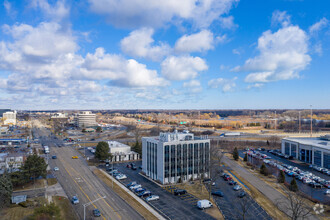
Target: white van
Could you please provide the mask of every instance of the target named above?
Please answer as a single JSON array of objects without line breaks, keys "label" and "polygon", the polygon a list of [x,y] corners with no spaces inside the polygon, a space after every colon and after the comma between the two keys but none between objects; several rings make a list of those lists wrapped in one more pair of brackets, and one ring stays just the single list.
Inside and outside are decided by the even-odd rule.
[{"label": "white van", "polygon": [[213,205],[209,200],[199,200],[197,203],[197,207],[201,209],[211,208]]}]

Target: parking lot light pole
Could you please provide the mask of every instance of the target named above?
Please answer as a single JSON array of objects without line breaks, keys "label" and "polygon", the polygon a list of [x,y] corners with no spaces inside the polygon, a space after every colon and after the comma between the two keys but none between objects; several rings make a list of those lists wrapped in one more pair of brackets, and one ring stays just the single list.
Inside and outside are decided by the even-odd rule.
[{"label": "parking lot light pole", "polygon": [[86,219],[86,210],[85,212],[86,207],[99,200],[102,199],[106,198],[106,196],[102,196],[104,197],[101,197],[97,199],[95,199],[95,200],[85,204],[83,204],[84,210],[84,220]]}]

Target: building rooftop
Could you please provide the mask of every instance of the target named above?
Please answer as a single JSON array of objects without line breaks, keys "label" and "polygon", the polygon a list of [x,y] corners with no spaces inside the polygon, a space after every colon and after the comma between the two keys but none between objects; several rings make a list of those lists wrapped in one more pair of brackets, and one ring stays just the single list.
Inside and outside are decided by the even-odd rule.
[{"label": "building rooftop", "polygon": [[108,141],[109,147],[112,148],[116,148],[129,147],[129,148],[131,147],[127,145],[116,141]]},{"label": "building rooftop", "polygon": [[285,140],[296,142],[300,143],[301,144],[313,146],[325,149],[330,149],[330,141],[322,139],[318,137],[312,138],[306,138],[301,137],[297,138],[282,138]]},{"label": "building rooftop", "polygon": [[156,140],[163,142],[180,141],[184,141],[199,140],[203,140],[208,139],[208,136],[195,137],[194,134],[186,130],[182,132],[178,132],[176,129],[174,132],[162,132],[158,135],[160,136],[152,137],[146,137],[148,138]]}]

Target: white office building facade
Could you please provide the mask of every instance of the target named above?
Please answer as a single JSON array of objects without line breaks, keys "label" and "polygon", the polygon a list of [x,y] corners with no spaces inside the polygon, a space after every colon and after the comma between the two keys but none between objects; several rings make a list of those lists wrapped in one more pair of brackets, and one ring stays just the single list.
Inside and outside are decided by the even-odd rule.
[{"label": "white office building facade", "polygon": [[84,111],[77,115],[76,120],[77,126],[81,128],[85,128],[95,126],[97,125],[96,120],[96,115],[89,111]]},{"label": "white office building facade", "polygon": [[11,111],[3,113],[2,120],[3,118],[3,124],[6,125],[16,125],[16,116],[17,112],[15,111]]},{"label": "white office building facade", "polygon": [[307,163],[330,169],[330,136],[328,135],[323,138],[282,138],[282,145],[281,150],[283,154],[287,155],[292,156],[296,159]]},{"label": "white office building facade", "polygon": [[176,132],[172,133],[160,133],[159,137],[146,137],[142,138],[142,163],[143,171],[150,179],[157,180],[163,184],[177,183],[179,181],[185,182],[192,179],[209,178],[210,150],[210,141],[206,136],[199,138],[193,136],[195,135],[187,132],[181,133]]},{"label": "white office building facade", "polygon": [[109,154],[110,152],[113,156],[113,160],[114,162],[125,161],[139,160],[140,159],[140,155],[136,152],[132,151],[130,146],[127,145],[116,141],[108,141],[109,149]]}]

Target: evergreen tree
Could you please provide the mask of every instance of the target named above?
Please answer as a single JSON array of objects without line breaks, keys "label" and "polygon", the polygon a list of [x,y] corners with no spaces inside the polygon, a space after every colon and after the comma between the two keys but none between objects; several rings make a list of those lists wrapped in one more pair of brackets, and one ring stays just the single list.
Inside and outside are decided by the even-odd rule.
[{"label": "evergreen tree", "polygon": [[238,150],[235,146],[233,153],[233,157],[235,161],[236,159],[236,162],[239,158]]},{"label": "evergreen tree", "polygon": [[97,132],[102,132],[102,128],[99,126],[97,126],[96,131]]},{"label": "evergreen tree", "polygon": [[298,186],[296,181],[294,177],[290,183],[290,190],[296,192],[298,191]]},{"label": "evergreen tree", "polygon": [[244,161],[247,161],[248,159],[248,157],[247,152],[244,157]]},{"label": "evergreen tree", "polygon": [[278,176],[278,183],[285,183],[285,175],[283,171],[281,169],[280,172]]},{"label": "evergreen tree", "polygon": [[108,159],[110,154],[109,153],[109,146],[107,142],[102,142],[104,141],[100,142],[99,142],[96,147],[95,154],[95,158],[100,160],[104,160]]},{"label": "evergreen tree", "polygon": [[266,176],[268,175],[268,170],[265,164],[263,163],[260,168],[260,173]]},{"label": "evergreen tree", "polygon": [[5,207],[9,205],[10,203],[11,198],[13,189],[12,183],[10,177],[6,174],[2,174],[4,175],[0,176],[0,210]]},{"label": "evergreen tree", "polygon": [[39,155],[34,154],[29,156],[28,156],[21,170],[22,170],[23,175],[29,179],[33,178],[33,179],[37,178],[41,176],[44,178],[46,177],[47,173],[47,165],[44,159],[44,158],[37,156]]}]

